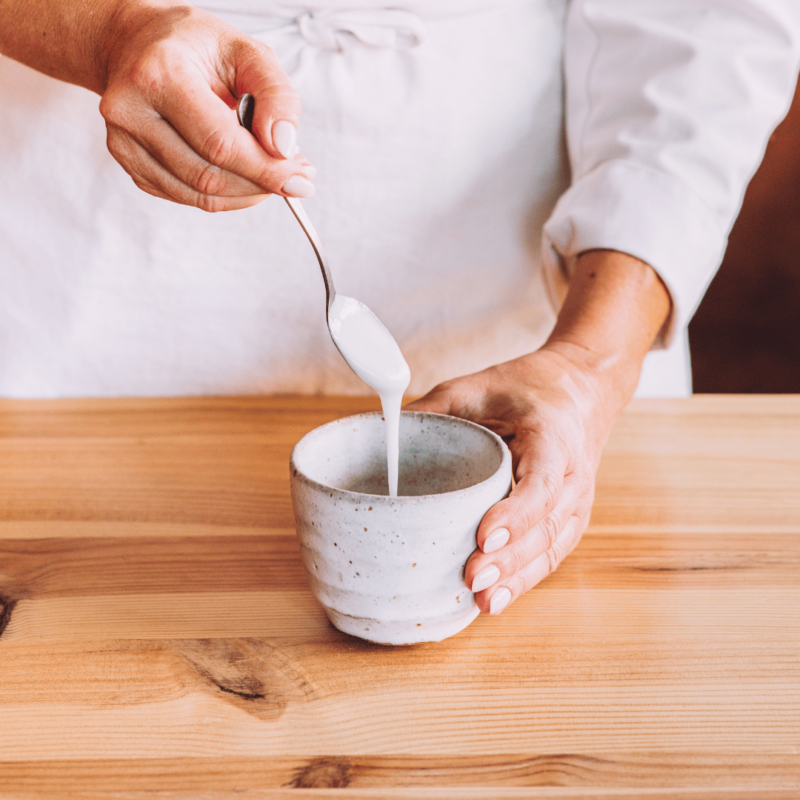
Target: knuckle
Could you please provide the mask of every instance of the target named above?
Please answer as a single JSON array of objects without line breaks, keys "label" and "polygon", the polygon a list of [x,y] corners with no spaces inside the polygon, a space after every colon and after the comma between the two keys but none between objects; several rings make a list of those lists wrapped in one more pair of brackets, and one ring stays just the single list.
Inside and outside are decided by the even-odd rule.
[{"label": "knuckle", "polygon": [[440,383],[435,386],[425,395],[426,399],[436,398],[441,400],[450,396],[451,388],[450,381]]},{"label": "knuckle", "polygon": [[560,544],[556,542],[546,551],[545,556],[547,560],[547,574],[552,575],[563,560],[566,554]]},{"label": "knuckle", "polygon": [[428,393],[430,395],[439,393],[448,392],[452,388],[455,383],[455,379],[449,379],[441,382],[435,385]]},{"label": "knuckle", "polygon": [[523,494],[513,494],[506,499],[507,511],[512,520],[512,526],[519,534],[523,534],[534,529],[538,526],[551,526],[555,521],[546,519],[557,506],[561,495],[562,482],[554,472],[542,472],[536,475],[536,484]]},{"label": "knuckle", "polygon": [[214,165],[209,163],[199,164],[190,177],[189,184],[202,195],[214,196],[219,195],[225,190],[227,182],[224,175],[223,171]]},{"label": "knuckle", "polygon": [[151,184],[146,181],[139,178],[134,177],[132,179],[135,186],[146,193],[153,194],[155,190]]},{"label": "knuckle", "polygon": [[163,91],[165,83],[165,72],[160,65],[161,59],[152,56],[149,52],[145,52],[130,64],[127,71],[127,83],[139,93],[143,94],[147,97],[154,97]]},{"label": "knuckle", "polygon": [[226,164],[230,162],[234,155],[234,141],[232,137],[228,136],[224,130],[216,129],[210,132],[202,145],[201,154],[210,164],[218,167]]},{"label": "knuckle", "polygon": [[99,102],[98,109],[102,117],[108,125],[112,125],[116,124],[116,117],[118,105],[116,93],[106,89]]},{"label": "knuckle", "polygon": [[162,199],[171,199],[166,194],[151,183],[143,179],[137,178],[132,179],[137,188],[150,195]]},{"label": "knuckle", "polygon": [[561,529],[559,522],[555,514],[551,513],[541,520],[539,525],[541,534],[545,545],[546,550],[549,550],[555,545]]},{"label": "knuckle", "polygon": [[506,510],[510,517],[514,528],[518,531],[518,535],[523,535],[533,527],[537,521],[535,517],[535,509],[528,501],[525,497],[512,493],[504,502],[506,505]]},{"label": "knuckle", "polygon": [[208,213],[217,213],[226,209],[226,207],[224,199],[216,196],[199,193],[196,198],[195,204],[199,209]]},{"label": "knuckle", "polygon": [[436,385],[431,389],[422,397],[416,402],[424,404],[433,402],[435,404],[448,404],[453,381],[446,381]]},{"label": "knuckle", "polygon": [[122,162],[126,154],[127,150],[124,145],[121,137],[113,132],[113,130],[109,129],[106,141],[106,145],[109,152],[118,162]]},{"label": "knuckle", "polygon": [[505,558],[501,572],[507,575],[515,575],[523,571],[531,560],[529,554],[521,548],[517,547],[512,549]]},{"label": "knuckle", "polygon": [[548,511],[554,509],[557,503],[560,495],[561,482],[557,476],[551,471],[543,471],[540,477],[545,503]]},{"label": "knuckle", "polygon": [[99,111],[109,130],[116,128],[124,130],[128,130],[132,127],[131,123],[132,121],[129,106],[124,97],[118,91],[107,90],[102,96],[98,107]]}]

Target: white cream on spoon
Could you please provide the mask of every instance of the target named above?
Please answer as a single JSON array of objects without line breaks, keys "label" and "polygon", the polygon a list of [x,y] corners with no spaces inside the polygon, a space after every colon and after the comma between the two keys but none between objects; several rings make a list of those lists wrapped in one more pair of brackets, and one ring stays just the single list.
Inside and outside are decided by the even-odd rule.
[{"label": "white cream on spoon", "polygon": [[386,426],[387,466],[390,496],[397,496],[399,464],[399,421],[403,394],[410,381],[410,370],[397,344],[387,329],[367,306],[354,298],[336,294],[328,309],[328,324],[332,338],[338,350],[355,373],[379,394]]}]

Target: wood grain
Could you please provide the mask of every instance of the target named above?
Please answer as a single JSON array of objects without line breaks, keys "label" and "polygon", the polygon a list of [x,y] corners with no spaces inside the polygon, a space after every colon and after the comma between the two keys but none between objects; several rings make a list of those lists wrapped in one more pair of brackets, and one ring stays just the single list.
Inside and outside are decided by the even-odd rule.
[{"label": "wood grain", "polygon": [[334,631],[308,591],[293,532],[287,473],[290,448],[305,432],[330,419],[377,406],[364,398],[237,398],[89,401],[5,401],[0,404],[0,740],[0,797],[404,798],[797,798],[800,785],[800,397],[698,397],[680,401],[636,401],[620,420],[601,463],[593,520],[580,546],[557,573],[497,618],[480,618],[460,635],[441,643],[386,649]]}]

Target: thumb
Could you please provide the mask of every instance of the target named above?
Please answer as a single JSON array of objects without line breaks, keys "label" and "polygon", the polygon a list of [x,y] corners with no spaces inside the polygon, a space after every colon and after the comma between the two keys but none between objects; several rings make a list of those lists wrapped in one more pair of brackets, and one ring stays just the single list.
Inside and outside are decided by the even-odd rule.
[{"label": "thumb", "polygon": [[422,397],[405,405],[403,410],[414,411],[422,411],[443,414],[452,414],[452,396],[448,391],[436,387]]},{"label": "thumb", "polygon": [[297,132],[301,109],[300,98],[290,79],[281,67],[277,57],[272,49],[248,36],[233,43],[231,55],[235,77],[235,93],[238,98],[247,93],[254,97],[254,109],[252,131],[267,153],[277,159],[292,159],[297,151]]}]

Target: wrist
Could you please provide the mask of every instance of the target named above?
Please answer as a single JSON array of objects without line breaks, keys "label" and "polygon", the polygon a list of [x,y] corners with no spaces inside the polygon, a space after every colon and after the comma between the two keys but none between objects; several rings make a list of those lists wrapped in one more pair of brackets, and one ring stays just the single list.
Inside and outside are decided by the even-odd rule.
[{"label": "wrist", "polygon": [[[94,30],[95,73],[96,85],[95,91],[102,95],[108,85],[110,76],[128,60],[128,53],[135,55],[142,52],[147,44],[159,38],[162,31],[168,31],[178,20],[191,14],[195,8],[183,0],[117,0],[106,5],[106,13]],[[135,45],[141,43],[140,48]]]},{"label": "wrist", "polygon": [[578,398],[588,413],[597,414],[608,421],[609,426],[631,399],[635,391],[641,369],[641,360],[622,352],[604,353],[571,339],[567,336],[563,338],[551,337],[540,350],[561,363],[569,380],[571,394]]},{"label": "wrist", "polygon": [[53,78],[98,92],[102,91],[99,66],[106,36],[113,32],[112,19],[121,0],[63,0],[56,2],[49,0],[7,0],[0,3],[0,53]]},{"label": "wrist", "polygon": [[580,374],[587,391],[601,397],[611,413],[617,414],[629,402],[636,388],[643,360],[671,312],[671,300],[668,291],[654,270],[646,263],[629,255],[614,251],[598,250],[584,253],[578,259],[571,279],[569,291],[554,329],[543,348],[567,360]]}]

